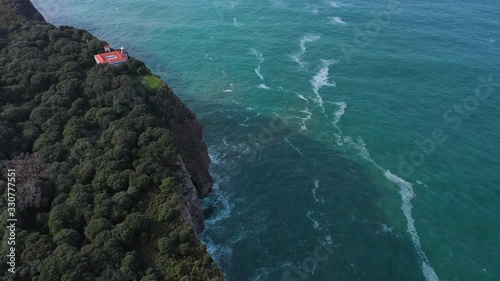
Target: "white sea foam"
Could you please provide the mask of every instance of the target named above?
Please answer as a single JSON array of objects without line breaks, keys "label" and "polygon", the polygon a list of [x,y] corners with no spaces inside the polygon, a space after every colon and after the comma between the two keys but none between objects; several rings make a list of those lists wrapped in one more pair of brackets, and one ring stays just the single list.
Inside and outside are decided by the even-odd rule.
[{"label": "white sea foam", "polygon": [[239,126],[244,127],[249,127],[248,120],[249,122],[250,117],[246,116],[245,115],[245,119],[244,121],[239,123]]},{"label": "white sea foam", "polygon": [[337,145],[342,146],[346,143],[343,139],[343,133],[338,124],[341,118],[345,113],[346,107],[347,109],[347,104],[344,102],[333,102],[327,101],[327,103],[336,105],[338,108],[334,113],[334,118],[332,121],[332,125],[336,128],[338,132],[333,134],[336,140]]},{"label": "white sea foam", "polygon": [[305,34],[300,40],[299,47],[300,45],[300,52],[290,55],[291,59],[300,65],[300,67],[304,67],[308,64],[307,63],[303,61],[303,57],[307,50],[306,45],[307,43],[311,43],[316,41],[320,39],[320,35],[316,34]]},{"label": "white sea foam", "polygon": [[306,215],[313,223],[313,226],[315,229],[322,230],[321,226],[319,222],[313,218],[312,217],[312,216],[314,212],[312,211],[308,211]]},{"label": "white sea foam", "polygon": [[[401,210],[402,210],[407,221],[407,230],[411,237],[415,249],[420,259],[422,271],[424,276],[427,281],[439,281],[439,278],[430,264],[430,262],[422,248],[420,239],[417,233],[414,220],[412,216],[412,206],[411,201],[415,196],[412,184],[393,174],[388,170],[383,168],[372,159],[364,141],[359,136],[355,142],[350,136],[343,136],[337,125],[339,118],[337,121],[337,113],[332,124],[339,129],[339,135],[338,133],[337,143],[341,146],[346,144],[357,151],[361,157],[373,164],[376,168],[382,171],[386,179],[398,186],[402,200]],[[346,106],[340,106],[338,117],[342,116]]]},{"label": "white sea foam", "polygon": [[303,95],[299,93],[295,93],[297,97],[307,102],[308,104],[309,102],[309,100],[303,96]]},{"label": "white sea foam", "polygon": [[307,34],[309,35],[305,35],[301,38],[300,43],[301,52],[304,53],[306,52],[306,45],[307,43],[311,43],[316,41],[320,39],[320,35],[314,34]]},{"label": "white sea foam", "polygon": [[285,89],[284,88],[280,86],[279,88],[278,86],[278,89],[283,91],[295,94],[298,98],[303,100],[307,102],[308,104],[309,102],[309,100],[301,94],[297,92]]},{"label": "white sea foam", "polygon": [[317,191],[319,187],[319,183],[318,179],[315,179],[313,180],[314,186],[312,190],[312,193],[313,197],[316,202],[324,203],[324,198],[322,196],[318,197],[317,192]]},{"label": "white sea foam", "polygon": [[269,90],[271,88],[269,87],[268,86],[264,84],[261,84],[257,86],[258,88],[263,89]]},{"label": "white sea foam", "polygon": [[412,207],[411,201],[415,196],[412,186],[412,184],[393,174],[389,170],[385,170],[384,176],[390,181],[395,184],[400,188],[400,192],[402,199],[402,204],[401,208],[406,218],[407,222],[407,230],[410,235],[415,249],[421,261],[421,264],[424,276],[427,281],[438,281],[439,279],[433,268],[432,268],[428,259],[425,253],[422,248],[420,239],[415,226],[415,222],[412,216]]},{"label": "white sea foam", "polygon": [[225,155],[222,155],[218,150],[217,152],[217,148],[215,145],[211,145],[208,149],[208,151],[211,161],[212,164],[221,164],[222,158]]},{"label": "white sea foam", "polygon": [[305,114],[305,117],[296,117],[299,118],[301,121],[301,125],[300,123],[301,128],[299,132],[302,131],[306,131],[307,129],[307,121],[311,119],[312,117],[312,112],[307,108],[306,108],[303,110],[298,111]]},{"label": "white sea foam", "polygon": [[260,72],[261,68],[261,65],[257,65],[259,66],[255,69],[254,70],[255,72],[261,80],[264,80],[264,78]]},{"label": "white sea foam", "polygon": [[339,132],[334,134],[336,139],[337,145],[342,146],[347,145],[348,148],[353,149],[359,154],[362,158],[371,163],[377,168],[382,171],[386,171],[372,159],[364,141],[361,137],[358,136],[355,141],[351,136],[343,136],[342,131],[338,125],[338,123],[345,112],[347,105],[345,102],[327,102],[336,105],[339,107],[334,113],[334,118],[332,124]]},{"label": "white sea foam", "polygon": [[382,223],[381,225],[382,227],[382,231],[386,233],[393,233],[394,228],[390,226],[389,226],[386,224]]},{"label": "white sea foam", "polygon": [[429,188],[426,184],[419,180],[416,180],[416,183],[420,185],[422,185],[427,188]]},{"label": "white sea foam", "polygon": [[223,90],[224,93],[229,93],[233,92],[233,83],[230,83],[230,88],[228,89]]},{"label": "white sea foam", "polygon": [[250,50],[250,54],[254,55],[258,60],[259,62],[259,64],[261,64],[265,61],[263,55],[257,50],[253,48],[251,49]]},{"label": "white sea foam", "polygon": [[229,169],[234,166],[235,158],[241,157],[250,151],[250,147],[243,143],[233,144],[228,141],[227,137],[225,137],[216,145],[211,145],[208,149],[209,156],[212,162],[211,169],[211,173],[214,179],[213,193],[206,199],[208,202],[208,206],[213,207],[216,211],[213,217],[207,218],[205,221],[207,225],[213,226],[218,222],[226,219],[231,216],[234,206],[230,199],[230,195],[226,189],[220,189],[220,185],[230,180],[229,175],[216,173],[218,169],[225,168]]},{"label": "white sea foam", "polygon": [[329,67],[336,61],[332,60],[322,60],[322,66],[318,73],[310,80],[310,82],[313,88],[313,91],[315,95],[315,102],[319,105],[322,110],[323,114],[325,110],[323,100],[319,92],[319,90],[323,87],[334,87],[336,86],[335,82],[329,82]]},{"label": "white sea foam", "polygon": [[326,243],[328,244],[332,244],[333,242],[333,241],[332,237],[329,233],[325,238]]},{"label": "white sea foam", "polygon": [[335,7],[336,8],[343,6],[343,5],[337,2],[333,1],[332,1],[329,3],[331,7]]},{"label": "white sea foam", "polygon": [[234,27],[235,26],[237,28],[239,28],[243,25],[239,23],[237,19],[237,17],[233,18]]},{"label": "white sea foam", "polygon": [[394,227],[388,225],[384,223],[379,223],[379,224],[381,227],[381,229],[376,231],[377,234],[382,233],[380,232],[384,233],[389,234],[401,239],[402,237],[398,233],[394,231]]},{"label": "white sea foam", "polygon": [[213,207],[216,211],[213,217],[207,218],[205,222],[207,226],[211,226],[215,225],[220,221],[224,220],[230,217],[233,210],[234,206],[230,201],[229,195],[224,191],[220,190],[219,185],[220,182],[228,181],[228,178],[224,178],[214,173],[213,175],[214,179],[214,183],[213,188],[214,192],[211,195],[208,200],[211,201],[207,204]]},{"label": "white sea foam", "polygon": [[319,12],[319,6],[317,5],[308,5],[307,7],[306,5],[306,10],[312,14],[317,15]]},{"label": "white sea foam", "polygon": [[334,17],[329,17],[331,23],[335,24],[339,24],[343,25],[347,24],[341,19],[343,18],[336,16]]},{"label": "white sea foam", "polygon": [[254,69],[254,71],[261,80],[264,80],[264,78],[262,74],[261,73],[261,64],[265,61],[263,55],[257,50],[253,48],[252,48],[250,53],[253,55],[258,59],[259,63],[257,67],[257,68]]},{"label": "white sea foam", "polygon": [[300,149],[295,146],[289,141],[288,136],[283,139],[296,151],[301,155],[305,155],[300,151]]},{"label": "white sea foam", "polygon": [[302,54],[300,53],[296,53],[292,55],[290,55],[290,57],[291,59],[298,64],[299,64],[300,67],[303,68],[308,64],[302,60]]},{"label": "white sea foam", "polygon": [[347,108],[347,104],[344,102],[332,102],[340,108],[334,112],[334,119],[332,122],[335,127],[340,130],[340,129],[337,125],[341,118],[345,113],[345,109]]}]

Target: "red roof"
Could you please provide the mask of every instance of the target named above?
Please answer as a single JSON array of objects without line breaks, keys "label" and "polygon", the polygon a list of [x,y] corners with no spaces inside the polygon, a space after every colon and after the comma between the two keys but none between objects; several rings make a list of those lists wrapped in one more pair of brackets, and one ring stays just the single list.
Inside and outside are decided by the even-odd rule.
[{"label": "red roof", "polygon": [[128,56],[126,55],[122,55],[120,51],[111,51],[113,52],[109,52],[95,55],[94,57],[97,63],[104,64],[108,63],[109,64],[115,64],[124,62],[128,60]]}]

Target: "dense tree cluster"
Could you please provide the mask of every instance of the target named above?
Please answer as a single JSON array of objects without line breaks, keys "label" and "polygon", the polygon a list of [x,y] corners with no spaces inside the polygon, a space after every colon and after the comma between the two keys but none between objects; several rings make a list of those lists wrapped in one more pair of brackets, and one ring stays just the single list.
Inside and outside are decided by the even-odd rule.
[{"label": "dense tree cluster", "polygon": [[6,184],[3,179],[0,185],[0,234],[3,238],[0,261],[0,280],[64,281],[77,280],[123,281],[184,280],[224,280],[222,275],[181,215],[180,179],[176,177],[179,166],[175,141],[176,136],[165,117],[159,118],[152,98],[158,93],[140,83],[140,75],[151,75],[143,63],[132,58],[128,62],[117,67],[94,64],[93,54],[101,50],[105,43],[85,31],[65,26],[57,28],[43,21],[33,21],[40,16],[27,16],[19,11],[29,5],[23,0],[0,0],[2,8],[0,22],[0,159],[4,166],[17,167],[17,171],[26,178],[18,178],[20,196],[25,196],[18,211],[18,228],[16,246],[19,265],[16,278],[7,272],[6,255]]}]

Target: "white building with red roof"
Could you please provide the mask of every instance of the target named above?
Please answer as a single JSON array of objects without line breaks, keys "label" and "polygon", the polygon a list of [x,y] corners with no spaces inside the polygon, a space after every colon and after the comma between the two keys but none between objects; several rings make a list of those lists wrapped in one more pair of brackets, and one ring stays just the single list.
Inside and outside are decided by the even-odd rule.
[{"label": "white building with red roof", "polygon": [[111,51],[109,45],[105,45],[104,48],[105,49],[105,53],[98,54],[94,55],[95,61],[99,64],[104,64],[117,65],[127,61],[128,59],[128,54],[124,47],[121,47],[120,51]]}]

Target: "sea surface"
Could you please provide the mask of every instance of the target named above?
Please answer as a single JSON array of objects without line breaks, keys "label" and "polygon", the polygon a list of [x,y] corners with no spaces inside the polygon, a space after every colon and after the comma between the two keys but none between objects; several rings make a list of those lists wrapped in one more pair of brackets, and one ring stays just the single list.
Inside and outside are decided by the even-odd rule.
[{"label": "sea surface", "polygon": [[199,236],[230,281],[273,280],[381,280],[463,281],[500,280],[500,2],[493,0],[466,1],[462,0],[420,1],[376,0],[372,1],[272,0],[201,0],[193,1],[151,0],[143,1],[121,0],[33,0],[34,4],[51,23],[86,29],[116,48],[124,46],[131,55],[143,61],[173,87],[176,93],[197,115],[206,128],[206,141],[212,161],[211,171],[216,181],[213,193],[204,200],[207,230]]}]

